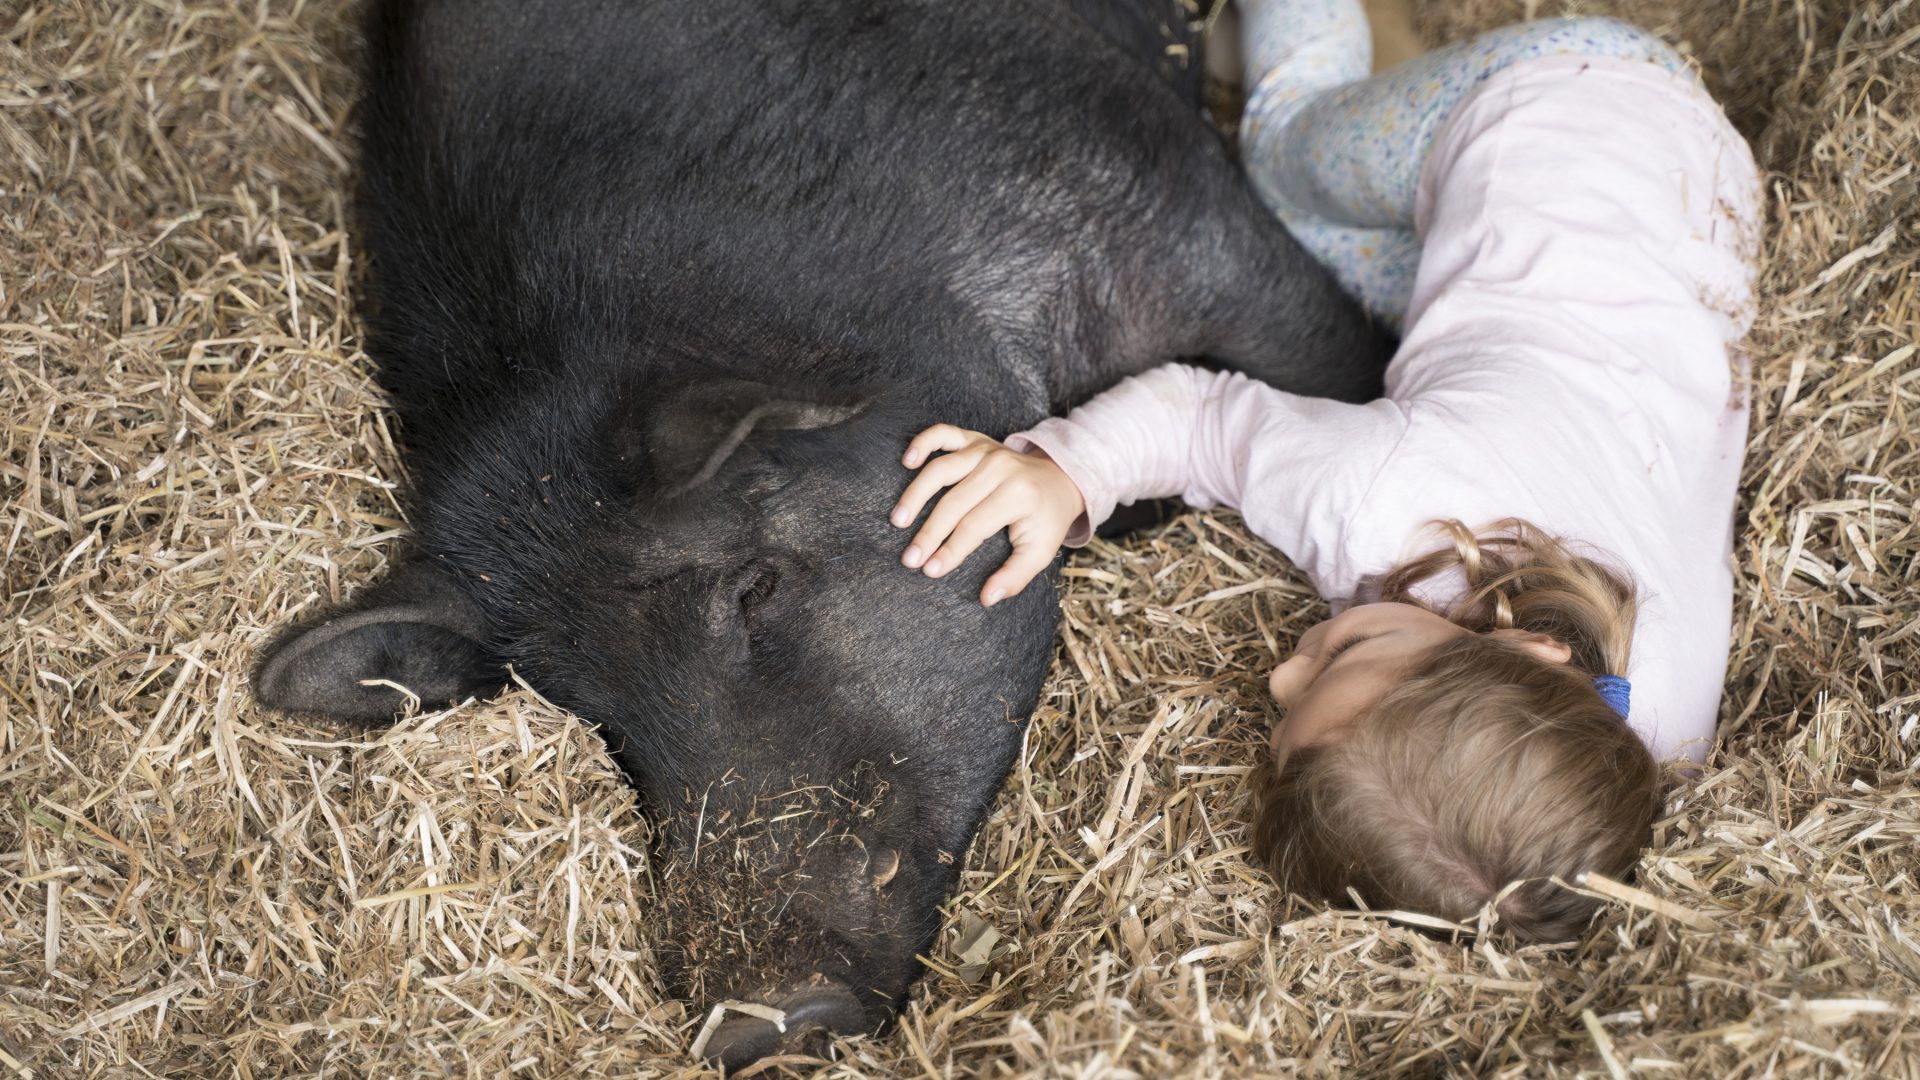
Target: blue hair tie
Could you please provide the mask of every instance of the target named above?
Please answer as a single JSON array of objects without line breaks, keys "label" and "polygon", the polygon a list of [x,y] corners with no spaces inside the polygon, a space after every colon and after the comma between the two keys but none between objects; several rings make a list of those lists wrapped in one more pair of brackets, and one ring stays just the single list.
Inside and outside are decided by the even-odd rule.
[{"label": "blue hair tie", "polygon": [[1602,675],[1592,678],[1592,684],[1603,700],[1620,718],[1627,719],[1629,712],[1631,684],[1627,678],[1615,675]]}]

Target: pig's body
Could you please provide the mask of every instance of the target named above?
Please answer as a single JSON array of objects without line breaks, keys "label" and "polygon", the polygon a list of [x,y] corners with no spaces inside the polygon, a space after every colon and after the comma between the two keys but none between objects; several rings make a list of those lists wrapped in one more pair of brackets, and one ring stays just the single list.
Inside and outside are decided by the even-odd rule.
[{"label": "pig's body", "polygon": [[[382,678],[438,702],[499,685],[504,664],[603,730],[661,827],[668,984],[706,1000],[756,996],[787,1008],[794,1027],[870,1028],[890,1015],[915,976],[961,854],[1011,763],[1046,667],[1056,607],[1042,587],[986,612],[975,603],[979,569],[934,582],[901,568],[886,511],[908,478],[897,459],[910,433],[938,419],[1004,434],[1153,363],[1204,355],[1295,390],[1358,399],[1374,394],[1389,344],[1259,208],[1204,123],[1169,44],[1186,43],[1174,4],[970,0],[966,2],[389,2],[375,6],[364,120],[362,223],[371,252],[371,349],[401,417],[415,490],[416,557],[333,618],[282,636],[256,680],[269,705],[367,719],[391,717],[404,700]],[[735,1064],[776,1046],[771,1025],[736,1019],[711,1044]]]}]

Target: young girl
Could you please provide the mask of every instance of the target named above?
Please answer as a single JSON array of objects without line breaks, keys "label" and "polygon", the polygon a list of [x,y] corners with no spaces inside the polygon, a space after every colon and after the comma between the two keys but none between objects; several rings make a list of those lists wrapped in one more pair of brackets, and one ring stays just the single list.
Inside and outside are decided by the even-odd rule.
[{"label": "young girl", "polygon": [[1284,886],[1311,897],[1467,919],[1493,900],[1498,921],[1524,937],[1557,940],[1580,932],[1594,905],[1548,879],[1631,871],[1661,802],[1660,761],[1703,756],[1715,728],[1731,620],[1731,515],[1748,417],[1733,345],[1750,323],[1759,182],[1747,147],[1676,56],[1653,37],[1611,20],[1562,20],[1509,27],[1369,79],[1369,34],[1358,0],[1243,0],[1250,96],[1241,140],[1248,171],[1267,202],[1358,296],[1405,329],[1383,399],[1361,407],[1289,395],[1244,377],[1173,364],[1126,381],[1070,413],[1002,443],[943,425],[917,436],[903,461],[919,471],[891,516],[903,528],[945,487],[902,560],[938,578],[1003,527],[1015,553],[983,586],[984,604],[1014,593],[1124,502],[1177,495],[1196,507],[1227,505],[1311,576],[1338,614],[1307,631],[1270,683],[1287,716],[1274,733],[1275,766],[1262,777],[1255,844]]}]

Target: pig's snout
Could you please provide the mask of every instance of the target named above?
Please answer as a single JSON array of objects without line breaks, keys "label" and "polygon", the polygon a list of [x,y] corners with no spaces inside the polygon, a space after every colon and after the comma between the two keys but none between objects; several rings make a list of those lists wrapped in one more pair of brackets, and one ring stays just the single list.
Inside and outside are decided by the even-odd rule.
[{"label": "pig's snout", "polygon": [[767,795],[716,787],[726,800],[703,799],[705,814],[681,809],[662,824],[666,863],[662,939],[657,955],[664,982],[706,1009],[720,1002],[747,1002],[762,1007],[727,1011],[690,1047],[693,1055],[734,1070],[771,1055],[824,1052],[831,1036],[879,1031],[919,973],[919,961],[939,924],[937,898],[948,882],[948,865],[908,838],[917,821],[912,806],[866,765],[859,765],[832,784],[795,779]]},{"label": "pig's snout", "polygon": [[755,1016],[737,1015],[724,1020],[708,1037],[702,1053],[730,1073],[780,1052],[820,1053],[832,1034],[857,1034],[871,1031],[874,1027],[852,992],[836,982],[797,989],[772,1004],[784,1013],[783,1023]]}]

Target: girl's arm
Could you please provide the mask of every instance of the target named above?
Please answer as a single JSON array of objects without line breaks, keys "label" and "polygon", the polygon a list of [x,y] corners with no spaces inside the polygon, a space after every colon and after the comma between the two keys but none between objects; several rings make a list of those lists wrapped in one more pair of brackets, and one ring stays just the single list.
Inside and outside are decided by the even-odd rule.
[{"label": "girl's arm", "polygon": [[[1286,550],[1297,532],[1312,549],[1307,493],[1345,471],[1326,462],[1329,451],[1365,457],[1368,407],[1298,397],[1240,375],[1174,364],[1124,381],[1061,418],[1053,418],[1003,443],[942,424],[915,438],[902,461],[908,468],[923,468],[890,515],[896,527],[907,527],[942,488],[951,488],[930,513],[903,557],[903,563],[937,577],[948,573],[1001,528],[1008,528],[1015,555],[985,583],[981,599],[989,605],[1018,592],[1045,568],[1062,542],[1077,546],[1122,503],[1175,496],[1200,509],[1222,504],[1242,509],[1255,530]],[[1338,499],[1322,493],[1320,506],[1336,515]]]},{"label": "girl's arm", "polygon": [[1060,418],[1049,418],[1027,432],[1011,436],[1006,443],[1014,451],[1041,450],[1071,478],[1085,501],[1085,512],[1068,535],[1068,544],[1079,547],[1121,505],[1148,499],[1177,497],[1197,508],[1243,505],[1248,460],[1254,455],[1257,436],[1278,401],[1292,396],[1238,373],[1208,371],[1185,364],[1168,364],[1123,381]]}]

